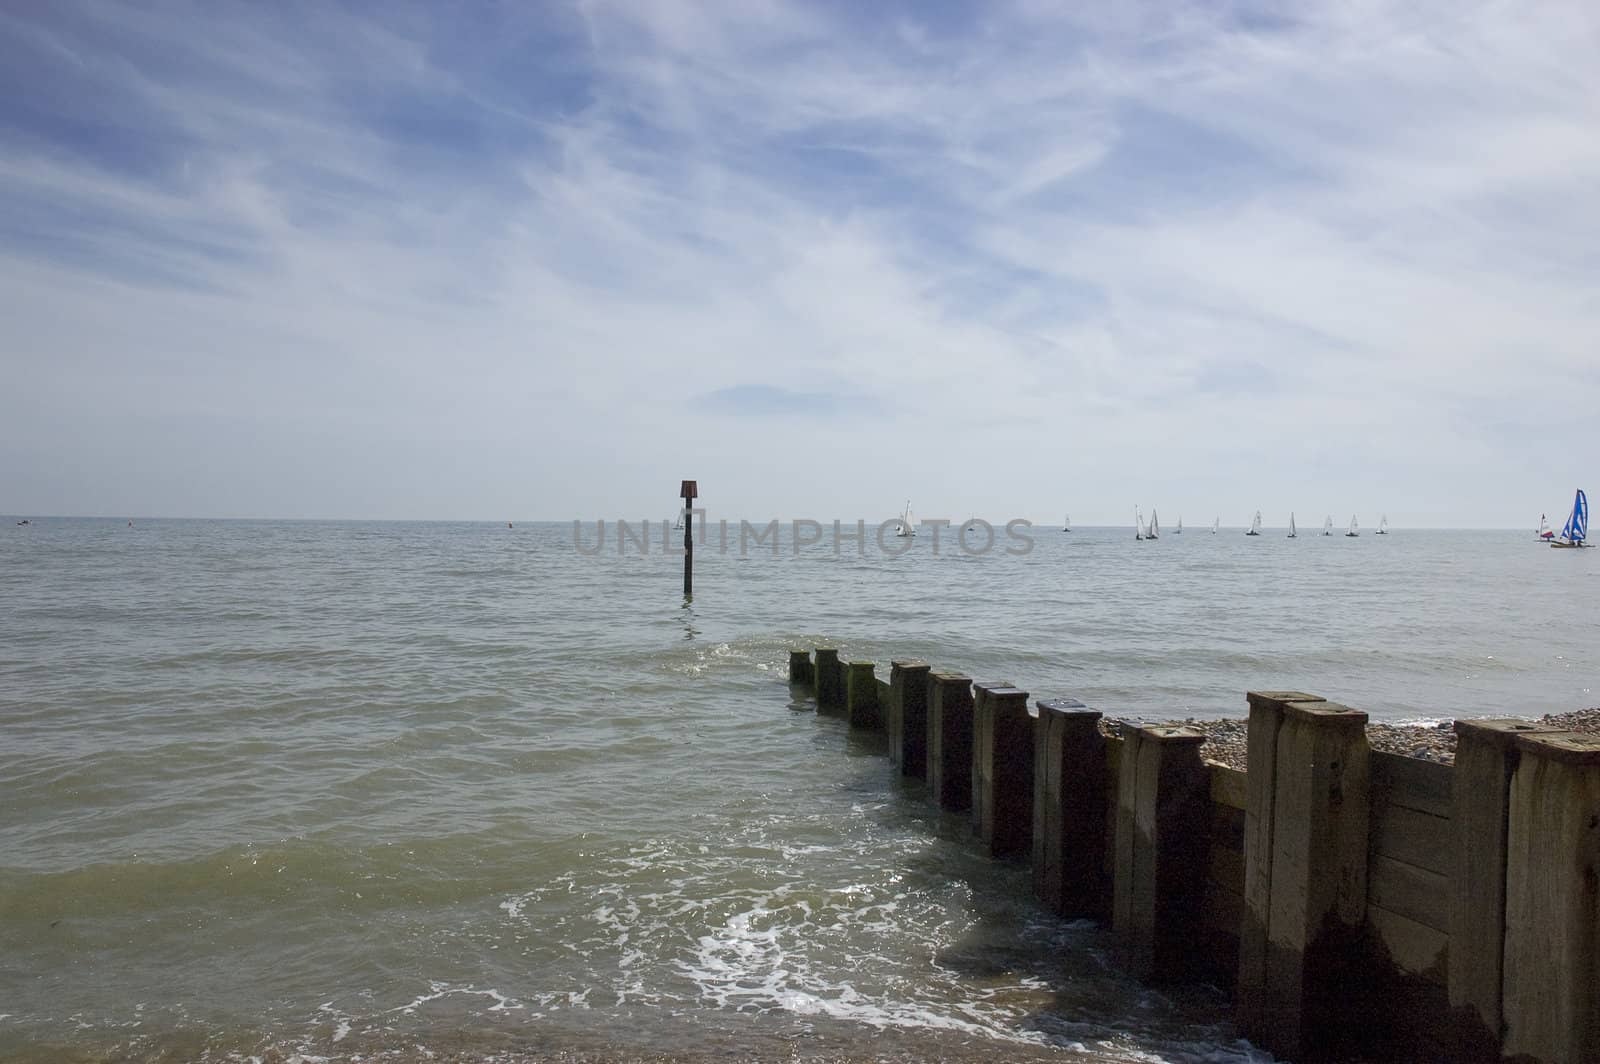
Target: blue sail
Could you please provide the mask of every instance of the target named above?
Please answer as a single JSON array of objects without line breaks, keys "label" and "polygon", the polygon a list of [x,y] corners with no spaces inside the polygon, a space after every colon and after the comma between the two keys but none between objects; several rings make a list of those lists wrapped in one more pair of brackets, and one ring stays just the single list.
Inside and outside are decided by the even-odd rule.
[{"label": "blue sail", "polygon": [[1574,506],[1571,514],[1561,533],[1562,540],[1574,543],[1582,543],[1587,537],[1588,508],[1586,496],[1582,489],[1577,489]]}]

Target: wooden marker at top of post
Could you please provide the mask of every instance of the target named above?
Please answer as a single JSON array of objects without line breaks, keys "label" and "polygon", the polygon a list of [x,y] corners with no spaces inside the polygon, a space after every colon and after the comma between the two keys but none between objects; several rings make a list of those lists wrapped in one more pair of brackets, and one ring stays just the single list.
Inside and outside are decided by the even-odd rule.
[{"label": "wooden marker at top of post", "polygon": [[693,503],[697,496],[697,481],[684,479],[681,483],[680,496],[683,501],[684,521],[684,569],[683,592],[685,598],[692,598],[692,539]]}]

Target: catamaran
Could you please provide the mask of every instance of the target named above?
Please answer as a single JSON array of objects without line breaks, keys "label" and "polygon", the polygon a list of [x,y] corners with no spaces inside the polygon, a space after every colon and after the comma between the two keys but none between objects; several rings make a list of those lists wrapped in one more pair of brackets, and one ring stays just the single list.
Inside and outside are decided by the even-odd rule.
[{"label": "catamaran", "polygon": [[1358,537],[1359,533],[1356,515],[1353,514],[1349,528],[1345,534],[1346,538],[1353,537]]},{"label": "catamaran", "polygon": [[1548,524],[1547,516],[1541,513],[1541,519],[1539,527],[1536,532],[1537,538],[1545,541],[1549,541],[1554,539],[1555,534]]},{"label": "catamaran", "polygon": [[1554,548],[1580,548],[1591,546],[1585,542],[1587,535],[1588,508],[1586,496],[1582,489],[1577,489],[1573,509],[1558,539],[1553,540],[1550,545]]},{"label": "catamaran", "polygon": [[1294,515],[1292,511],[1291,514],[1289,531],[1286,538],[1297,538],[1297,533]]},{"label": "catamaran", "polygon": [[1261,514],[1259,510],[1254,515],[1250,528],[1245,534],[1248,536],[1259,536],[1261,527]]},{"label": "catamaran", "polygon": [[1388,534],[1387,527],[1387,517],[1385,513],[1380,519],[1380,523],[1375,534],[1380,535],[1384,535]]},{"label": "catamaran", "polygon": [[1333,533],[1333,523],[1331,515],[1327,515],[1322,533],[1323,536],[1331,536]]},{"label": "catamaran", "polygon": [[911,537],[916,535],[915,523],[908,500],[898,526],[895,532],[895,537]]}]

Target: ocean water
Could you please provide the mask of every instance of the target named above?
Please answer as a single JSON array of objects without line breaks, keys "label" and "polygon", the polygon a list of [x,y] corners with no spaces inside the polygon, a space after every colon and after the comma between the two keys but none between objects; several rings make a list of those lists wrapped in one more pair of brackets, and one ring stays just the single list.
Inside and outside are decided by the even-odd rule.
[{"label": "ocean water", "polygon": [[4,522],[0,548],[0,1060],[775,1059],[1265,1061],[1226,1023],[1226,999],[1212,987],[1145,989],[1122,974],[1104,930],[1047,916],[1029,900],[1027,869],[980,858],[962,820],[931,810],[914,785],[893,780],[878,742],[817,714],[783,682],[788,648],[830,640],[854,658],[918,657],[1050,696],[1075,695],[1113,715],[1159,718],[1240,714],[1247,688],[1301,688],[1395,719],[1542,713],[1600,704],[1599,552],[1549,551],[1526,532],[1405,532],[1355,538],[1196,531],[1135,544],[1129,530],[1034,530],[1029,552],[968,554],[924,533],[905,556],[820,544],[719,550],[717,531],[697,552],[694,603],[680,597],[681,558],[607,542],[594,556],[575,549],[573,525],[39,520]]}]

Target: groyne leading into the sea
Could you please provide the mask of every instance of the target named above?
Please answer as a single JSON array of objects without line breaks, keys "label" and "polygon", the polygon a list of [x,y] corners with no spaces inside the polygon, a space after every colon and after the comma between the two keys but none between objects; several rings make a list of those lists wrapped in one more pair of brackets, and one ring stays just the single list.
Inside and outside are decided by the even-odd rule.
[{"label": "groyne leading into the sea", "polygon": [[1457,720],[1454,765],[1372,750],[1365,713],[1303,692],[1249,692],[1247,770],[1207,762],[1202,731],[1182,726],[1110,724],[1075,699],[1037,700],[1011,682],[982,682],[914,660],[894,661],[885,681],[869,661],[841,661],[835,647],[791,651],[789,681],[813,693],[817,712],[844,714],[852,728],[887,731],[889,760],[899,774],[925,780],[930,801],[971,818],[975,838],[996,858],[1028,860],[1040,902],[1062,915],[1110,922],[1132,970],[1151,981],[1204,979],[1232,989],[1238,1026],[1254,1042],[1292,1060],[1345,1058],[1592,1064],[1600,1059],[1600,738],[1519,720]]}]

